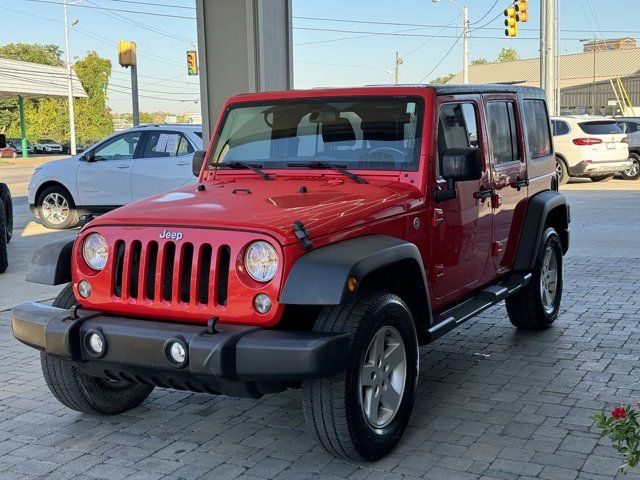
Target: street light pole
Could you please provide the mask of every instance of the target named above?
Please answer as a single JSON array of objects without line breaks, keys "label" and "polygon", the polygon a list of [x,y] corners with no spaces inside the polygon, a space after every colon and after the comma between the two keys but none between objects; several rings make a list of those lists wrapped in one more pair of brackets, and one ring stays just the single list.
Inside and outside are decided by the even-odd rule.
[{"label": "street light pole", "polygon": [[399,56],[399,52],[397,50],[395,53],[395,61],[394,76],[394,80],[395,84],[399,84],[399,66],[403,63],[403,59]]},{"label": "street light pole", "polygon": [[71,155],[76,155],[76,137],[74,111],[74,101],[73,92],[71,62],[69,43],[69,33],[70,27],[68,23],[67,10],[67,0],[63,0],[64,19],[65,39],[66,58],[67,78],[68,100],[68,108],[70,132],[70,151]]},{"label": "street light pole", "polygon": [[[462,6],[454,0],[448,0],[448,1],[462,10],[463,18],[462,34],[463,40],[463,83],[468,85],[469,81],[468,75],[469,59],[469,40],[470,32],[468,14],[468,9],[466,6]],[[439,3],[440,0],[432,0],[433,3]]]}]

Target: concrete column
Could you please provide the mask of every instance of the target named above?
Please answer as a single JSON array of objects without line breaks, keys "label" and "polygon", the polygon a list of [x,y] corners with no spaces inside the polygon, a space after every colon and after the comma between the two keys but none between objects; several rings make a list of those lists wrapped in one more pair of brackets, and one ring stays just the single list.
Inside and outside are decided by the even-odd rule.
[{"label": "concrete column", "polygon": [[202,117],[203,121],[203,141],[207,142],[221,108],[226,100],[232,95],[249,92],[290,89],[293,83],[292,60],[291,0],[196,0],[196,6]]}]

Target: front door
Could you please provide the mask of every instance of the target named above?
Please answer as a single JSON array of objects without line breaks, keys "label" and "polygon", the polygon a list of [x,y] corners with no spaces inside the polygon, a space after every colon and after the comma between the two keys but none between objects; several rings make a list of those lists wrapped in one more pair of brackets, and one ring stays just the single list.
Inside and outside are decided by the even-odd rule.
[{"label": "front door", "polygon": [[133,201],[180,187],[191,181],[195,183],[196,179],[193,174],[192,167],[192,158],[195,150],[189,141],[182,133],[167,131],[155,131],[147,133],[144,151],[135,161],[132,170],[131,182]]},{"label": "front door", "polygon": [[[520,208],[524,209],[528,191],[527,165],[525,159],[519,110],[515,97],[492,95],[484,96],[485,103],[486,123],[488,127],[490,167],[492,171],[492,187],[494,191],[491,201],[494,215],[494,231],[491,250],[495,270],[500,273],[508,268],[513,259],[504,253],[515,251],[518,239],[514,234],[510,238],[510,234],[519,230],[512,226],[516,209]],[[512,244],[508,245],[510,239]]]},{"label": "front door", "polygon": [[114,137],[106,141],[87,153],[90,161],[80,161],[77,177],[77,186],[80,206],[95,206],[112,207],[125,205],[132,201],[131,182],[131,170],[139,147],[141,132],[131,132]]},{"label": "front door", "polygon": [[483,158],[483,174],[481,180],[461,181],[455,182],[456,197],[434,205],[432,223],[432,264],[429,268],[433,294],[436,298],[435,306],[472,290],[482,279],[487,266],[492,238],[492,212],[490,199],[486,198],[486,194],[490,189],[490,181],[485,152],[486,142],[479,120],[482,106],[480,96],[466,96],[460,100],[443,98],[439,108],[437,147],[438,162],[436,176],[436,188],[446,186],[446,180],[439,174],[442,170],[442,158],[445,151],[451,149],[479,148]]}]

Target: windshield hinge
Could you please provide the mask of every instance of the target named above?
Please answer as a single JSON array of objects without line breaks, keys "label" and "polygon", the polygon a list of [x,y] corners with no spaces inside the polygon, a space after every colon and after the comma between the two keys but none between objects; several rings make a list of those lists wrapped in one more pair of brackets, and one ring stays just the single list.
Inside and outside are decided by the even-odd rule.
[{"label": "windshield hinge", "polygon": [[313,247],[313,243],[309,238],[308,233],[305,228],[303,223],[300,221],[295,221],[293,225],[293,229],[296,236],[300,241],[302,245],[303,250],[307,250]]}]

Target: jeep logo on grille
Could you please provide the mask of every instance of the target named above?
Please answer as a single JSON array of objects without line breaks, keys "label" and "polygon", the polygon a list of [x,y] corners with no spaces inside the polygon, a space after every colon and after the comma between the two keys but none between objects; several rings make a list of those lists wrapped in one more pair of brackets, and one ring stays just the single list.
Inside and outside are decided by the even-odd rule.
[{"label": "jeep logo on grille", "polygon": [[174,240],[179,241],[183,238],[183,236],[182,232],[171,232],[165,229],[159,236],[159,238],[164,239],[170,239]]}]

